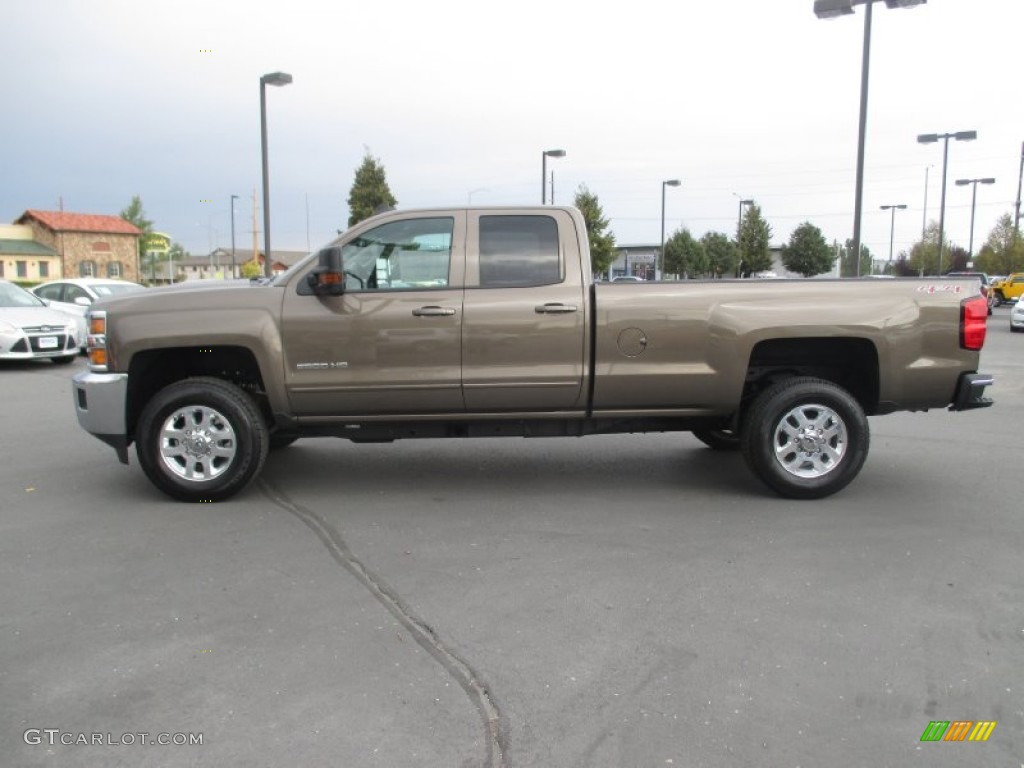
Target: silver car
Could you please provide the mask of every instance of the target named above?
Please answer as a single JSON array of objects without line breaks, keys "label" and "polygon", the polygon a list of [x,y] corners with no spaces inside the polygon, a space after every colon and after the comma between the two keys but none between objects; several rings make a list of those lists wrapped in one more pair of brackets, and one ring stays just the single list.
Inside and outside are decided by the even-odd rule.
[{"label": "silver car", "polygon": [[0,280],[0,360],[52,359],[56,364],[67,364],[74,360],[78,352],[77,322],[74,317],[47,306],[42,300],[18,286],[6,280]]},{"label": "silver car", "polygon": [[52,307],[73,316],[77,319],[77,334],[80,346],[84,352],[87,338],[86,312],[95,301],[110,296],[145,290],[144,285],[119,279],[89,278],[67,278],[44,283],[32,288],[31,292],[43,299]]}]

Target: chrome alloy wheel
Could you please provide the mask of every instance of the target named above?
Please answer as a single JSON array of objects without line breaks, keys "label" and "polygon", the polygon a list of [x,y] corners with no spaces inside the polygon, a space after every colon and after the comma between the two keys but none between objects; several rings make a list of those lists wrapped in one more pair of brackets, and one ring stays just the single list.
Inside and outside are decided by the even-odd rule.
[{"label": "chrome alloy wheel", "polygon": [[174,474],[182,479],[195,482],[204,482],[218,477],[230,467],[236,456],[238,445],[234,430],[226,417],[218,411],[207,406],[196,405],[175,409],[163,423],[159,434],[160,454],[164,466]]},{"label": "chrome alloy wheel", "polygon": [[780,419],[774,431],[774,450],[776,460],[785,471],[799,478],[812,479],[821,477],[832,471],[841,463],[847,447],[847,433],[845,424],[836,411],[823,405],[808,403],[793,408]]}]

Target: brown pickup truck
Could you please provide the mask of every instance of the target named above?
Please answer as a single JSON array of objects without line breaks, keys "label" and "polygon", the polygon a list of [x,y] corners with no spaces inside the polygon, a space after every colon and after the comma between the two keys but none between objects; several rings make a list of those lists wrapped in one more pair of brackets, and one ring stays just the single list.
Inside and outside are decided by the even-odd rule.
[{"label": "brown pickup truck", "polygon": [[772,490],[791,498],[821,498],[844,488],[859,473],[870,446],[867,416],[944,407],[961,410],[991,405],[983,392],[993,379],[976,371],[986,331],[986,303],[969,280],[715,280],[626,284],[594,283],[584,220],[573,207],[518,207],[391,211],[361,223],[270,282],[191,283],[102,301],[90,314],[90,370],[73,378],[74,405],[82,427],[113,447],[124,464],[132,441],[148,479],[170,496],[190,502],[225,499],[245,487],[260,471],[268,452],[307,436],[337,436],[356,442],[386,442],[401,438],[577,436],[629,432],[690,431],[714,449],[740,449],[750,469]]}]

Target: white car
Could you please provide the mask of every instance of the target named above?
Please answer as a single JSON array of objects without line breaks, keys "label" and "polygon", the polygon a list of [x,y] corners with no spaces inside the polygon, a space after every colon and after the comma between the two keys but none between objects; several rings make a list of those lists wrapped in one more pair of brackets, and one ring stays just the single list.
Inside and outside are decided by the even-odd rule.
[{"label": "white car", "polygon": [[145,290],[144,286],[133,282],[114,279],[90,278],[71,278],[46,282],[30,289],[36,296],[47,301],[50,306],[76,317],[78,325],[78,335],[80,347],[85,350],[88,330],[86,324],[86,313],[91,305],[99,299],[130,292]]},{"label": "white car", "polygon": [[1013,306],[1010,317],[1010,326],[1012,332],[1024,331],[1024,295],[1022,295]]},{"label": "white car", "polygon": [[49,359],[58,364],[67,364],[74,360],[78,352],[77,324],[75,318],[65,313],[47,306],[42,300],[20,287],[6,280],[0,280],[0,360],[16,360]]}]

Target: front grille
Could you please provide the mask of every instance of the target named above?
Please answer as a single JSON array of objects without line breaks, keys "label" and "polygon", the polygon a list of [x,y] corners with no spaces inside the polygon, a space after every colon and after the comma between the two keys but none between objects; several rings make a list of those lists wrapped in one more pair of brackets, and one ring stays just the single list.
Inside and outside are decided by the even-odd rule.
[{"label": "front grille", "polygon": [[22,327],[22,330],[27,334],[35,334],[52,335],[60,332],[64,330],[64,326],[50,326],[42,325],[44,326]]}]

